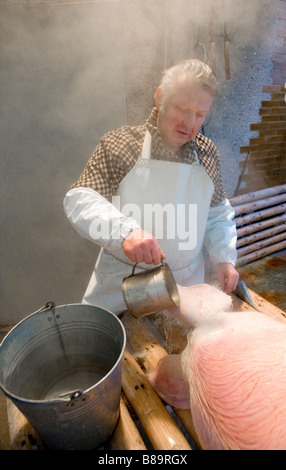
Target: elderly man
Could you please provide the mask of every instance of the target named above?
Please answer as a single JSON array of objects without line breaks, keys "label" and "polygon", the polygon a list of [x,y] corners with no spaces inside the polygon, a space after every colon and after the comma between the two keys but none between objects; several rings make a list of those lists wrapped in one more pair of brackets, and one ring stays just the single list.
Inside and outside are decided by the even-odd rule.
[{"label": "elderly man", "polygon": [[211,69],[204,63],[196,59],[182,62],[166,71],[155,95],[156,105],[146,123],[136,127],[125,126],[102,137],[81,176],[68,192],[64,201],[65,213],[74,228],[84,237],[102,247],[82,302],[97,305],[118,313],[126,308],[121,289],[121,284],[124,277],[131,274],[133,264],[137,263],[138,271],[150,268],[164,260],[168,263],[178,284],[186,286],[204,283],[204,250],[208,253],[210,261],[216,266],[217,280],[225,292],[230,292],[236,288],[239,276],[235,268],[236,256],[236,229],[233,219],[234,213],[226,197],[221,180],[219,155],[213,141],[198,133],[212,105],[217,93],[217,80]]}]

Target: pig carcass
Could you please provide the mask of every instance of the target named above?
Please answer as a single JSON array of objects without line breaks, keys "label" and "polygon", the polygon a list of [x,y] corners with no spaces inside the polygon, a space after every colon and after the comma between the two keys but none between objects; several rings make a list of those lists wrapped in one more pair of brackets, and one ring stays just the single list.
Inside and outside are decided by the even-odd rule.
[{"label": "pig carcass", "polygon": [[178,408],[190,408],[195,428],[203,449],[216,450],[249,450],[286,449],[286,323],[255,311],[231,312],[231,297],[212,286],[204,284],[187,288],[178,286],[181,302],[180,307],[170,310],[171,314],[192,327],[188,337],[188,343],[182,354],[167,356],[160,361],[156,370],[148,375],[148,379],[157,392],[167,403]]}]

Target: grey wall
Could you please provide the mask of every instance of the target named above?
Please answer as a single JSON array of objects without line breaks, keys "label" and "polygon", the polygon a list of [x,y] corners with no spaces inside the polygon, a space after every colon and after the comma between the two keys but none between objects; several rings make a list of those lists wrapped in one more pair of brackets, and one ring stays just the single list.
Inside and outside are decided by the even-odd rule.
[{"label": "grey wall", "polygon": [[[105,132],[126,123],[131,125],[141,123],[147,118],[153,105],[153,95],[164,68],[186,57],[206,58],[203,47],[196,47],[200,24],[200,41],[209,49],[209,25],[208,0],[122,0],[58,2],[54,1],[0,1],[0,140],[1,144],[0,167],[1,238],[0,251],[0,324],[15,323],[51,299],[58,304],[80,302],[91,273],[98,251],[96,246],[80,238],[65,219],[62,204],[65,193],[81,172],[100,136]],[[275,0],[252,0],[244,3],[233,0],[225,0],[231,46],[230,52],[231,80],[225,80],[222,38],[216,38],[217,72],[221,82],[221,92],[205,131],[217,144],[221,153],[223,179],[229,196],[233,194],[238,179],[240,154],[239,147],[249,142],[249,123],[257,120],[264,84],[270,83],[271,58],[275,24]],[[215,20],[217,34],[222,30],[222,16],[218,13]]]},{"label": "grey wall", "polygon": [[79,238],[64,217],[62,202],[66,191],[81,171],[100,136],[108,130],[121,125],[125,120],[125,109],[121,37],[118,2],[88,4],[25,6],[0,9],[1,123],[0,127],[1,157],[0,163],[1,245],[0,285],[1,297],[0,324],[5,324],[19,319],[39,308],[50,299],[58,304],[80,302],[98,251],[96,246]]}]

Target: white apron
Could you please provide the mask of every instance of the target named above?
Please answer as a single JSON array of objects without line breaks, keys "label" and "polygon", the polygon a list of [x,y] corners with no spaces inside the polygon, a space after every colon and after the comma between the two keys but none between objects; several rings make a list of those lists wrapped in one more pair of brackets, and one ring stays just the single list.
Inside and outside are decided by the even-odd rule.
[{"label": "white apron", "polygon": [[[202,248],[210,204],[214,189],[214,184],[199,161],[196,153],[196,161],[192,164],[181,163],[151,159],[151,134],[147,131],[144,141],[141,157],[120,184],[115,199],[117,208],[127,216],[134,218],[142,228],[152,234],[158,241],[166,257],[165,262],[169,264],[176,282],[181,285],[187,286],[204,283],[204,266]],[[83,303],[101,306],[117,314],[126,309],[121,287],[123,278],[131,274],[133,265],[123,252],[115,255],[102,248],[83,299]],[[145,269],[151,269],[155,266],[139,262],[135,272]],[[157,215],[152,217],[152,210]]]}]

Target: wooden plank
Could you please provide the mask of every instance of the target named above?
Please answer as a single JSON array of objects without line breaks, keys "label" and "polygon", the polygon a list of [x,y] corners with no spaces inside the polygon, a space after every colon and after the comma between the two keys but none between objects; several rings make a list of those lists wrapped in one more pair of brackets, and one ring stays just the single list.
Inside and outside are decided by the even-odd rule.
[{"label": "wooden plank", "polygon": [[248,286],[247,288],[254,306],[252,307],[232,293],[231,295],[233,302],[233,311],[252,311],[254,310],[283,322],[286,322],[286,313],[279,308],[268,301],[252,290]]},{"label": "wooden plank", "polygon": [[255,309],[261,313],[265,314],[266,315],[271,316],[281,321],[286,322],[286,313],[282,310],[268,301],[252,290],[248,288],[248,290],[251,296]]}]

